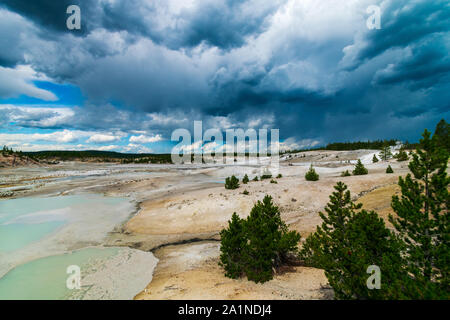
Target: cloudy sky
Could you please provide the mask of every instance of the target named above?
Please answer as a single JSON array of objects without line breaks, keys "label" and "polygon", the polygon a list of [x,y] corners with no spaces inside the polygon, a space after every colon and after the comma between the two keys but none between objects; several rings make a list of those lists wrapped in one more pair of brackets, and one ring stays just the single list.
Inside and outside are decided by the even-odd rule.
[{"label": "cloudy sky", "polygon": [[[258,128],[278,128],[284,147],[299,148],[340,141],[393,138],[416,141],[425,127],[432,130],[439,119],[450,119],[450,2],[445,0],[211,0],[0,0],[0,144],[23,150],[74,149],[92,149],[128,152],[168,152],[173,144],[170,140],[172,131],[178,128],[192,129],[194,120],[202,120],[204,129]],[[75,3],[81,8],[81,30],[68,30],[66,8]],[[371,14],[366,11],[371,4],[381,7],[381,29],[369,29],[366,24]]]}]

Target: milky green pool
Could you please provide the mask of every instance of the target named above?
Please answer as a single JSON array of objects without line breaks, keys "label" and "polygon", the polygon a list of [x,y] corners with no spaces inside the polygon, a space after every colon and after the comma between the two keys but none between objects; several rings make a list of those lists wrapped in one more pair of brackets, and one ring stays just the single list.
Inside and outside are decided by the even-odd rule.
[{"label": "milky green pool", "polygon": [[0,299],[63,299],[70,293],[66,287],[66,280],[69,275],[65,273],[69,265],[79,265],[83,273],[83,267],[91,261],[108,258],[114,256],[118,249],[112,248],[85,248],[72,253],[60,254],[62,252],[68,252],[70,247],[82,247],[87,245],[77,246],[77,243],[98,243],[116,225],[125,219],[132,211],[133,207],[127,199],[107,197],[94,194],[68,196],[21,198],[0,201],[0,272],[0,295]]},{"label": "milky green pool", "polygon": [[94,204],[101,203],[102,206],[109,206],[112,208],[125,200],[121,198],[110,198],[99,195],[76,195],[74,196],[66,196],[43,198],[23,198],[0,201],[0,253],[8,252],[20,249],[29,244],[41,239],[63,225],[68,222],[69,218],[66,213],[66,208],[80,208],[80,210],[85,210]]},{"label": "milky green pool", "polygon": [[0,300],[14,300],[18,299],[31,300],[57,300],[67,298],[71,292],[66,285],[66,281],[70,274],[67,274],[67,266],[76,265],[80,267],[82,276],[90,262],[93,263],[97,260],[109,258],[117,254],[119,249],[115,248],[87,248],[71,253],[43,258],[21,265],[8,272],[4,277],[0,278]]}]

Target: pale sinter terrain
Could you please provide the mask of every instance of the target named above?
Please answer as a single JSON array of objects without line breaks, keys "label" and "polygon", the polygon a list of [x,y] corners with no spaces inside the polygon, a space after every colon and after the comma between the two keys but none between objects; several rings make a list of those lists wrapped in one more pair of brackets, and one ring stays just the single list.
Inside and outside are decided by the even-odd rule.
[{"label": "pale sinter terrain", "polygon": [[[275,275],[274,279],[264,284],[256,284],[245,279],[233,280],[225,277],[222,269],[218,266],[219,248],[219,232],[225,227],[233,212],[237,212],[241,217],[246,217],[256,201],[261,200],[267,194],[272,196],[276,205],[280,207],[282,218],[288,223],[290,228],[300,232],[303,239],[314,230],[321,220],[318,214],[325,206],[336,182],[341,181],[346,183],[354,198],[363,203],[366,209],[375,209],[384,219],[391,212],[390,205],[391,196],[399,190],[396,186],[399,176],[408,173],[407,162],[383,161],[372,164],[372,158],[375,150],[354,151],[313,151],[295,154],[290,158],[283,156],[280,162],[280,172],[283,176],[274,185],[268,180],[248,183],[235,190],[226,190],[223,184],[224,178],[234,174],[241,179],[246,174],[252,179],[261,172],[261,167],[242,163],[232,166],[208,165],[135,165],[63,163],[46,167],[28,167],[2,169],[5,180],[0,188],[0,192],[14,191],[13,197],[44,195],[66,195],[86,192],[125,197],[136,203],[137,213],[109,233],[103,244],[109,246],[126,246],[136,249],[153,252],[159,261],[154,270],[153,279],[135,299],[329,299],[333,297],[323,270],[299,266],[288,266]],[[362,176],[340,177],[341,173],[346,170],[352,171],[357,158],[370,170],[368,175]],[[303,177],[312,162],[321,179],[316,182],[309,182]],[[389,163],[394,170],[394,174],[384,173]],[[242,194],[245,189],[249,195]]]}]

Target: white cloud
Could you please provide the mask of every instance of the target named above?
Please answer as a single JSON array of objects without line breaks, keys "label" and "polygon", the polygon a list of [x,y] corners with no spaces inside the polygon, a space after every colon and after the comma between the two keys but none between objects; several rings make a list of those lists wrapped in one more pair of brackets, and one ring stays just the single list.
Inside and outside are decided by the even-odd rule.
[{"label": "white cloud", "polygon": [[182,151],[184,153],[194,153],[198,151],[202,146],[203,142],[201,141],[197,141],[189,145],[183,145],[178,148],[175,147],[173,150],[174,153],[179,153],[179,151]]},{"label": "white cloud", "polygon": [[94,134],[86,141],[89,143],[106,143],[115,141],[120,140],[121,137],[119,136],[108,134]]},{"label": "white cloud", "polygon": [[137,145],[131,143],[126,146],[122,148],[123,152],[132,153],[153,153],[153,150],[150,148],[141,145]]},{"label": "white cloud", "polygon": [[28,106],[20,106],[5,104],[0,104],[0,111],[5,118],[3,121],[7,123],[10,122],[14,122],[21,125],[44,128],[62,126],[70,123],[75,113],[72,109],[65,107],[49,107],[37,105],[32,107]]},{"label": "white cloud", "polygon": [[96,150],[105,151],[109,151],[118,150],[122,147],[115,145],[109,145],[107,146],[102,146],[96,149]]},{"label": "white cloud", "polygon": [[141,143],[139,144],[152,143],[157,142],[163,140],[161,135],[159,134],[158,134],[154,136],[138,135],[140,136],[131,136],[129,140],[132,143]]},{"label": "white cloud", "polygon": [[[32,133],[28,134],[20,133],[0,133],[0,145],[7,145],[13,142],[18,146],[25,146],[32,143],[37,144],[44,142],[51,142],[63,144],[69,144],[78,141],[86,140],[85,143],[104,143],[119,140],[123,134],[119,133],[115,135],[108,133],[101,133],[89,131],[71,130],[65,130],[48,133]],[[89,149],[95,149],[101,147],[90,145]]]},{"label": "white cloud", "polygon": [[14,69],[10,68],[0,67],[0,98],[13,98],[21,95],[25,95],[47,101],[54,101],[58,100],[57,96],[53,93],[47,90],[41,89],[35,86],[31,81],[40,80],[49,80],[41,74],[36,73],[30,66],[24,65],[18,65]]},{"label": "white cloud", "polygon": [[305,149],[312,148],[316,146],[320,145],[321,142],[319,140],[311,139],[304,139],[299,141],[294,138],[295,137],[290,137],[281,142],[279,142],[279,148],[280,152],[288,151]]},{"label": "white cloud", "polygon": [[11,141],[19,141],[23,143],[27,143],[37,141],[43,141],[63,143],[68,143],[76,141],[80,138],[88,135],[87,133],[78,131],[62,130],[64,131],[58,131],[51,133],[35,133],[31,134],[11,133],[0,133],[0,144],[5,144]]}]

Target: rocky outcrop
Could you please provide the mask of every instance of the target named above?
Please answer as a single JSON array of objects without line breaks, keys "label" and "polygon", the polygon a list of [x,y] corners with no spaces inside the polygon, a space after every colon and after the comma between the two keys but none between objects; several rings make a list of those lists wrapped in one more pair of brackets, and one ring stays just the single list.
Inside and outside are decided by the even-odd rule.
[{"label": "rocky outcrop", "polygon": [[41,164],[39,162],[32,159],[27,156],[14,154],[10,155],[4,155],[0,153],[0,167],[15,167],[31,165],[37,165]]}]

